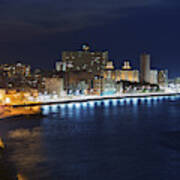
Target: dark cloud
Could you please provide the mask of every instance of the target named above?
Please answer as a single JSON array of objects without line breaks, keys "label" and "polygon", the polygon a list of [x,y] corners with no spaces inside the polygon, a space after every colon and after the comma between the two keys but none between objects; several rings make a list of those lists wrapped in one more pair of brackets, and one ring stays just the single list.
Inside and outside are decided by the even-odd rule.
[{"label": "dark cloud", "polygon": [[147,7],[157,5],[163,0],[147,0],[149,1],[141,0],[93,0],[89,1],[81,0],[42,0],[0,0],[0,32],[2,36],[1,41],[18,40],[30,38],[33,36],[59,32],[63,32],[72,31],[94,26],[97,26],[108,23],[112,20],[119,17],[124,17],[128,15],[131,11],[124,11],[124,9],[135,8]]}]

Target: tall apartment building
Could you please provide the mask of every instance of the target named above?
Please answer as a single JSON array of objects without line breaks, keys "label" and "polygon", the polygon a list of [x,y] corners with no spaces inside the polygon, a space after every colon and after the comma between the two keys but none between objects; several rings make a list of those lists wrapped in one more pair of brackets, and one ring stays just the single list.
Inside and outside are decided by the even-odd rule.
[{"label": "tall apartment building", "polygon": [[145,53],[141,55],[140,58],[140,80],[142,83],[145,82],[149,83],[150,81],[150,73],[151,75],[150,70],[150,56],[149,54],[145,54]]},{"label": "tall apartment building", "polygon": [[62,63],[61,63],[57,66],[58,70],[63,68],[63,71],[69,72],[82,71],[95,74],[96,75],[100,75],[102,70],[104,70],[105,67],[108,60],[108,52],[106,51],[102,52],[98,51],[89,51],[89,46],[84,45],[81,51],[66,51],[62,52]]}]

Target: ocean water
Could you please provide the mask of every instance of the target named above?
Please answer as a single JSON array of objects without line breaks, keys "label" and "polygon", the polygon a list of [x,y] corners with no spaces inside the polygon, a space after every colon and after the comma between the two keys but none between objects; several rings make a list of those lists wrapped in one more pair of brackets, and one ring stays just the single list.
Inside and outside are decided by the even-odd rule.
[{"label": "ocean water", "polygon": [[180,97],[161,97],[120,100],[109,100],[85,103],[79,103],[64,105],[42,106],[43,117],[26,117],[12,118],[0,121],[0,136],[4,141],[7,147],[6,152],[6,167],[4,171],[8,175],[10,170],[14,169],[15,172],[20,174],[28,180],[109,180],[113,179],[132,180],[180,180]]}]

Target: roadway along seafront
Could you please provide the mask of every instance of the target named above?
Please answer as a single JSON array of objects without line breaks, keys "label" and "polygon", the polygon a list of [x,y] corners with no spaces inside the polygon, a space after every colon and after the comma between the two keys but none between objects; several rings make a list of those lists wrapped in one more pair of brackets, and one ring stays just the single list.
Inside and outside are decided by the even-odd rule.
[{"label": "roadway along seafront", "polygon": [[47,105],[64,104],[78,103],[89,102],[98,101],[118,99],[133,99],[142,98],[161,97],[167,97],[172,96],[172,97],[180,95],[180,93],[141,93],[137,94],[125,94],[109,96],[71,96],[70,98],[70,96],[63,98],[55,100],[54,99],[50,99],[35,103],[31,104],[27,104],[17,105],[15,104],[11,106],[1,106],[0,109],[0,120],[1,120],[12,117],[25,116],[39,115],[43,115],[41,112],[41,106]]},{"label": "roadway along seafront", "polygon": [[46,99],[41,98],[43,99],[41,101],[32,103],[33,104],[25,104],[19,105],[14,104],[13,107],[17,107],[32,106],[43,105],[60,104],[74,103],[79,102],[96,101],[98,101],[110,99],[117,99],[134,98],[152,97],[155,96],[176,96],[180,95],[180,92],[159,92],[157,93],[138,93],[120,94],[116,95],[100,96],[90,95],[92,96],[67,96],[55,99],[50,99],[52,98]]}]

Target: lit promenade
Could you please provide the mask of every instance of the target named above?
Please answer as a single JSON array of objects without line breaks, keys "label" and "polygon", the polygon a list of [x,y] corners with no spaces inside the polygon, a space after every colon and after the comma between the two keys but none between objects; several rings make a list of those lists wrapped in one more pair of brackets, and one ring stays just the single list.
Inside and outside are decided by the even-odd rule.
[{"label": "lit promenade", "polygon": [[112,95],[100,96],[96,95],[86,96],[68,96],[54,99],[52,98],[46,98],[42,97],[39,99],[39,103],[41,104],[56,103],[61,103],[76,102],[91,101],[95,100],[112,99],[117,99],[130,98],[141,97],[158,96],[171,96],[180,94],[180,92],[158,92],[156,93],[127,93]]},{"label": "lit promenade", "polygon": [[56,97],[52,98],[52,97],[46,95],[42,95],[37,98],[39,99],[34,99],[34,101],[33,103],[29,103],[17,104],[11,104],[11,106],[16,107],[36,106],[39,105],[39,106],[44,105],[58,104],[62,104],[81,102],[94,101],[98,101],[108,99],[117,99],[132,98],[156,96],[172,96],[179,95],[180,93],[180,92],[157,92],[155,93],[124,93],[113,95],[100,96],[96,95],[88,95],[70,96],[66,96],[58,98]]},{"label": "lit promenade", "polygon": [[180,93],[176,92],[158,92],[154,93],[136,93],[120,94],[105,96],[97,96],[93,95],[89,96],[66,96],[62,98],[58,98],[54,99],[53,98],[49,98],[42,96],[32,104],[14,104],[10,106],[5,106],[2,108],[1,109],[0,115],[0,119],[3,119],[8,117],[12,117],[29,115],[33,115],[40,114],[40,107],[44,105],[66,104],[86,102],[93,101],[113,100],[123,99],[137,99],[137,98],[141,99],[152,97],[156,98],[157,97],[166,97],[170,96],[174,97],[175,96],[180,95]]}]

